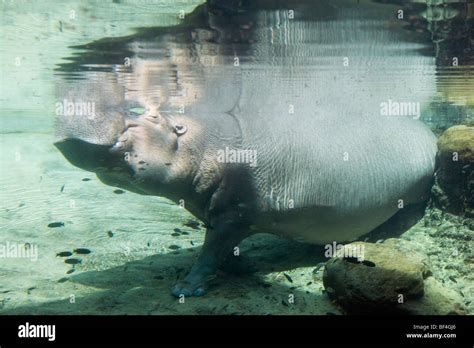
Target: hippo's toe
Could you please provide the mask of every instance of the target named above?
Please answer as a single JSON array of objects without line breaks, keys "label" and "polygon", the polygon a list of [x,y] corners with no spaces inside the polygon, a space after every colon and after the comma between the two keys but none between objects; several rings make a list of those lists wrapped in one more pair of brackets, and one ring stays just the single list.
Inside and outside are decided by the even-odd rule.
[{"label": "hippo's toe", "polygon": [[183,294],[185,298],[186,297],[194,296],[197,297],[201,296],[205,294],[205,290],[201,284],[197,284],[195,285],[191,283],[185,281],[177,283],[175,286],[172,287],[171,292],[175,297],[181,297]]}]

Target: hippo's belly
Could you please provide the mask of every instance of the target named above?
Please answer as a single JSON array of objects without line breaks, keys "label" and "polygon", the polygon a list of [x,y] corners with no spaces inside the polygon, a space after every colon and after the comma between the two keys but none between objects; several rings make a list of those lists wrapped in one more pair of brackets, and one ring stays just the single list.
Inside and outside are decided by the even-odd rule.
[{"label": "hippo's belly", "polygon": [[251,226],[252,231],[258,233],[269,233],[274,234],[301,242],[315,244],[325,244],[335,242],[340,243],[354,240],[365,234],[373,230],[399,211],[395,206],[380,206],[375,209],[368,211],[361,209],[353,209],[352,211],[340,210],[335,207],[331,208],[325,207],[314,207],[306,209],[299,209],[294,211],[266,213],[259,218],[257,223]]}]

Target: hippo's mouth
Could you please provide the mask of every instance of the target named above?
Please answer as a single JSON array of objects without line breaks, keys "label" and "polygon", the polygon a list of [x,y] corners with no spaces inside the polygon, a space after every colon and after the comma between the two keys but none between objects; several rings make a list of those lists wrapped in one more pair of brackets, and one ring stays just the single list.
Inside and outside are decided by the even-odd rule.
[{"label": "hippo's mouth", "polygon": [[68,138],[54,143],[54,144],[69,162],[75,166],[85,170],[97,173],[111,171],[126,173],[131,170],[123,164],[123,156],[115,151],[113,150],[115,145],[100,145],[87,142],[80,139]]}]

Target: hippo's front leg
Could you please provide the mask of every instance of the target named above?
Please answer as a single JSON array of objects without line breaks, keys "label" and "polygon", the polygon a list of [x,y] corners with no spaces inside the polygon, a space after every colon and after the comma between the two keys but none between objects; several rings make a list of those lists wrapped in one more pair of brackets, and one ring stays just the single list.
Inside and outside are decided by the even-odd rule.
[{"label": "hippo's front leg", "polygon": [[202,296],[205,292],[206,283],[210,280],[214,278],[217,270],[228,256],[232,253],[233,249],[248,235],[248,228],[237,221],[238,214],[231,214],[227,213],[218,216],[212,220],[211,226],[208,227],[200,255],[189,273],[183,281],[177,283],[171,290],[173,295],[177,297],[181,295],[188,296]]}]

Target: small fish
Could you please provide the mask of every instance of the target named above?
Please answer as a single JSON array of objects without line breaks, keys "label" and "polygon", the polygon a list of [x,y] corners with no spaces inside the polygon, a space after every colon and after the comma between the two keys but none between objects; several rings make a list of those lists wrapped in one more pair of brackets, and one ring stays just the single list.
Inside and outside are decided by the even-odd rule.
[{"label": "small fish", "polygon": [[113,232],[109,230],[107,233],[109,237],[113,237],[114,236]]},{"label": "small fish", "polygon": [[180,233],[183,235],[189,235],[189,232],[183,231]]},{"label": "small fish", "polygon": [[172,233],[171,236],[176,237],[180,236],[180,233]]},{"label": "small fish", "polygon": [[62,193],[64,190],[65,186],[64,183],[61,187],[60,192]]},{"label": "small fish", "polygon": [[168,248],[172,250],[176,250],[182,248],[180,246],[176,245],[170,245]]},{"label": "small fish", "polygon": [[357,264],[362,263],[357,259],[359,258],[353,257],[344,257],[343,260],[350,263]]},{"label": "small fish", "polygon": [[185,226],[195,229],[199,229],[199,222],[193,220],[189,220],[185,223],[184,224]]},{"label": "small fish", "polygon": [[67,264],[73,264],[71,265],[81,264],[82,260],[80,259],[74,258],[70,258],[63,261]]},{"label": "small fish", "polygon": [[194,242],[192,241],[190,241],[190,243],[193,247],[194,246]]},{"label": "small fish", "polygon": [[49,223],[47,226],[47,227],[52,228],[63,227],[65,224],[62,222],[51,222],[53,223]]},{"label": "small fish", "polygon": [[64,252],[60,252],[55,255],[58,257],[68,257],[72,255],[72,252],[68,251],[62,251]]},{"label": "small fish", "polygon": [[86,248],[78,248],[73,250],[75,252],[73,253],[80,254],[84,254],[84,255],[92,253],[90,252],[92,251]]},{"label": "small fish", "polygon": [[83,178],[82,181],[86,182],[91,180],[92,179],[85,177],[87,178]]},{"label": "small fish", "polygon": [[291,283],[293,283],[293,280],[292,279],[288,274],[284,273],[283,274],[287,280]]},{"label": "small fish", "polygon": [[120,189],[117,189],[113,191],[115,194],[121,194],[125,193],[125,191]]},{"label": "small fish", "polygon": [[174,231],[174,232],[179,233],[181,233],[181,230],[179,228],[175,228]]},{"label": "small fish", "polygon": [[63,283],[69,280],[68,279],[67,277],[62,277],[64,278],[60,278],[58,281],[58,283]]},{"label": "small fish", "polygon": [[18,207],[22,207],[26,205],[23,201],[22,203],[19,204]]},{"label": "small fish", "polygon": [[76,271],[75,270],[74,268],[73,268],[71,269],[69,269],[66,273],[66,274],[70,274]]},{"label": "small fish", "polygon": [[362,261],[362,264],[369,267],[374,267],[376,266],[375,263],[372,262],[367,260],[363,260],[365,261]]}]

